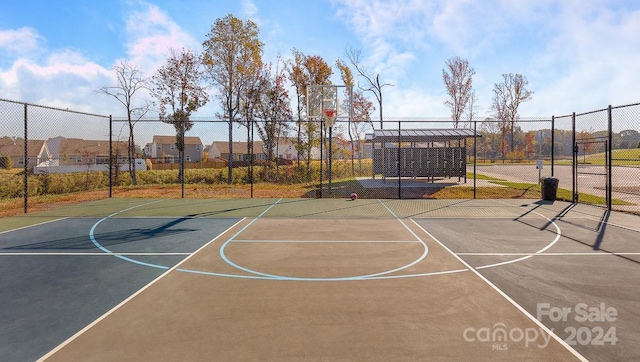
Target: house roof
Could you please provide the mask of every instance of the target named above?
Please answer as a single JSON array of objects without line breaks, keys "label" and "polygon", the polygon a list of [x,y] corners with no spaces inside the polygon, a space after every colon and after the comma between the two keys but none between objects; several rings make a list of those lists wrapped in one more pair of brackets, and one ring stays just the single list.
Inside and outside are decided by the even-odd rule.
[{"label": "house roof", "polygon": [[[158,144],[175,144],[176,142],[176,137],[175,135],[169,136],[158,135],[154,135],[153,138],[153,143]],[[200,138],[201,137],[187,136],[184,137],[185,145],[201,145],[203,144]]]},{"label": "house roof", "polygon": [[[233,142],[233,150],[234,154],[248,154],[248,142],[238,141],[240,142]],[[215,146],[220,153],[228,153],[229,142],[221,141],[214,141],[211,146]],[[264,152],[263,143],[262,141],[253,141],[253,150],[254,154]],[[281,141],[279,144],[279,149],[287,148],[293,145],[293,142],[289,141]]]},{"label": "house roof", "polygon": [[433,142],[453,140],[457,140],[475,137],[481,137],[481,134],[477,133],[472,129],[458,128],[453,129],[418,129],[384,130],[374,130],[374,134],[367,134],[366,137],[367,142],[398,142],[399,139],[402,142]]},{"label": "house roof", "polygon": [[[0,156],[24,156],[24,139],[20,138],[14,139],[7,137],[2,137],[0,140]],[[29,157],[34,157],[38,156],[44,142],[44,140],[27,140],[27,153]]]},{"label": "house roof", "polygon": [[[238,141],[240,142],[232,142],[233,146],[233,152],[239,154],[249,154],[248,147],[248,142]],[[216,148],[221,153],[228,153],[229,146],[229,142],[221,141],[214,141],[211,146]],[[253,153],[263,153],[263,142],[259,141],[253,141]]]},{"label": "house roof", "polygon": [[[73,138],[62,138],[56,154],[60,155],[65,154],[70,155],[108,155],[110,150],[108,140],[88,140]],[[127,150],[127,141],[113,141],[113,151],[122,150]]]}]

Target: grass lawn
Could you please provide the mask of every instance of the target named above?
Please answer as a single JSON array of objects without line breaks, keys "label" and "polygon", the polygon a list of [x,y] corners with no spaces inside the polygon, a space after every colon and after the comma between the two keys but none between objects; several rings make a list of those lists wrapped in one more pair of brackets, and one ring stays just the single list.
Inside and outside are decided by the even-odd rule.
[{"label": "grass lawn", "polygon": [[[612,150],[612,166],[631,166],[640,167],[640,148],[636,148],[634,149],[622,149]],[[596,154],[586,155],[578,154],[578,164],[586,164],[602,166],[606,165],[605,153],[598,153]],[[571,165],[572,159],[565,159],[563,160],[557,160],[555,164],[566,164]]]},{"label": "grass lawn", "polygon": [[[208,198],[249,198],[252,194],[256,198],[314,198],[319,196],[318,184],[307,184],[280,185],[269,183],[255,183],[253,188],[249,185],[233,185],[221,184],[209,185],[195,184],[184,185],[185,198],[197,199]],[[516,183],[477,174],[475,178],[489,181],[497,186],[485,186],[477,188],[475,197],[479,199],[541,199],[541,185],[526,183]],[[394,187],[372,188],[364,188],[354,177],[333,181],[330,194],[326,180],[323,184],[322,197],[348,198],[351,192],[356,191],[360,198],[394,199],[398,197],[398,189]],[[86,201],[94,201],[108,198],[108,189],[79,192],[59,195],[33,196],[29,198],[29,212],[51,209]],[[411,187],[401,188],[401,197],[408,199],[474,199],[474,190],[472,186],[442,187]],[[181,184],[171,184],[169,185],[153,185],[118,187],[113,189],[113,197],[120,198],[180,198],[182,194]],[[0,217],[23,214],[23,198],[18,198],[0,200]],[[585,202],[602,205],[607,202],[604,198],[592,195],[581,194],[580,199]],[[570,190],[558,189],[556,200],[571,201],[572,197]],[[626,205],[630,203],[614,199],[612,203],[618,205]],[[468,174],[467,178],[472,178],[473,174]]]}]

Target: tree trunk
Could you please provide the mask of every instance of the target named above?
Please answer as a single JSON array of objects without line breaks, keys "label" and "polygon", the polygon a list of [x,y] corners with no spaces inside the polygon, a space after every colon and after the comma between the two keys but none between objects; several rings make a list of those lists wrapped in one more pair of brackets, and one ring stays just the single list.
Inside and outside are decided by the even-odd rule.
[{"label": "tree trunk", "polygon": [[514,150],[514,121],[512,121],[511,124],[511,138],[510,151],[513,152]]},{"label": "tree trunk", "polygon": [[354,159],[355,155],[354,144],[353,140],[352,129],[351,130],[352,123],[351,119],[349,119],[348,130],[350,132],[348,132],[350,140],[351,148],[351,176],[355,176],[355,163]]},{"label": "tree trunk", "polygon": [[229,145],[228,150],[229,148],[228,165],[228,179],[227,181],[228,185],[232,185],[233,173],[233,124],[230,117],[229,122],[229,126],[228,130],[229,134]]},{"label": "tree trunk", "polygon": [[135,148],[134,135],[133,131],[134,125],[129,118],[129,128],[130,132],[129,139],[129,149],[128,153],[129,163],[129,171],[131,179],[133,185],[137,185],[136,169],[135,166],[136,165],[135,160],[136,155],[135,152]]}]

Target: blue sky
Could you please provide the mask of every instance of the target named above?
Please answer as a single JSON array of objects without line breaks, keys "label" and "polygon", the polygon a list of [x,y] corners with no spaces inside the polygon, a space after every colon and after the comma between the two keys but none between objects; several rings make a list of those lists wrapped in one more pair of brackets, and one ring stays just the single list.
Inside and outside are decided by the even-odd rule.
[{"label": "blue sky", "polygon": [[[320,55],[330,64],[343,55],[347,46],[361,50],[363,63],[393,86],[384,88],[385,117],[448,117],[450,111],[442,104],[447,98],[442,80],[442,70],[447,59],[457,56],[467,59],[476,71],[474,82],[481,117],[489,114],[494,83],[501,81],[501,73],[521,73],[528,78],[534,98],[520,107],[522,117],[561,115],[640,101],[640,2],[633,0],[394,0],[237,0],[158,0],[142,1],[122,0],[6,1],[0,13],[0,98],[16,100],[95,113],[119,116],[124,113],[116,102],[92,91],[100,87],[114,84],[113,66],[125,58],[135,62],[150,77],[164,62],[171,48],[186,47],[200,53],[201,45],[215,20],[230,14],[242,19],[250,19],[258,23],[266,61],[289,58],[293,47],[308,55]],[[217,101],[212,101],[196,115],[210,118],[218,110]]]}]

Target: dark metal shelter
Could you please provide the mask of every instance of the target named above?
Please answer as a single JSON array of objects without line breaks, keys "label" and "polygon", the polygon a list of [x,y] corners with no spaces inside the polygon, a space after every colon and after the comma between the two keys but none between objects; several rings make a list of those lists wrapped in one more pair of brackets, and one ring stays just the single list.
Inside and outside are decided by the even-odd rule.
[{"label": "dark metal shelter", "polygon": [[429,178],[433,181],[436,177],[464,177],[466,183],[466,155],[467,147],[466,142],[467,138],[481,137],[474,130],[461,128],[462,129],[429,129],[375,130],[373,134],[366,135],[366,141],[372,144],[373,154],[373,179],[377,175],[382,175],[383,180],[387,177],[409,177],[413,178],[422,177]]}]

